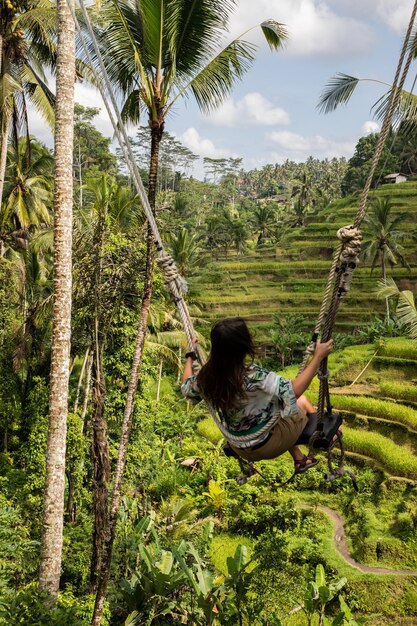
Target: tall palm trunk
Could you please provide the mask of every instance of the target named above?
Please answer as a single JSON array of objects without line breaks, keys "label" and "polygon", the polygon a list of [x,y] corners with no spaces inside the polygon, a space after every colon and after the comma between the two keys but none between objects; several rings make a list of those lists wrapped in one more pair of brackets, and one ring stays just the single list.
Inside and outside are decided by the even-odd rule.
[{"label": "tall palm trunk", "polygon": [[67,425],[71,316],[72,272],[72,219],[73,185],[72,167],[75,66],[75,29],[68,3],[73,5],[73,0],[57,0],[58,38],[56,85],[55,158],[54,239],[54,295],[50,387],[49,419],[43,516],[39,582],[40,589],[48,592],[54,596],[58,595],[62,555],[64,503],[66,438]]},{"label": "tall palm trunk", "polygon": [[103,306],[101,302],[102,263],[106,224],[106,209],[104,208],[99,214],[95,240],[95,308],[93,354],[92,424],[93,435],[92,446],[93,476],[93,501],[94,523],[92,555],[90,566],[90,593],[96,593],[98,580],[108,524],[108,485],[110,477],[110,467],[109,450],[107,436],[107,422],[105,416],[105,410],[106,388],[103,362],[104,346],[104,339],[101,327],[103,315]]},{"label": "tall palm trunk", "polygon": [[[381,262],[382,276],[384,284],[386,283],[386,263],[385,244],[381,252]],[[387,297],[385,298],[386,310],[386,320],[389,321],[390,315],[389,298]]]},{"label": "tall palm trunk", "polygon": [[[11,117],[5,113],[5,117],[4,122],[2,125],[1,143],[0,156],[0,208],[2,203],[3,193],[7,159],[8,140],[10,129],[10,125]],[[0,255],[3,256],[3,253]]]},{"label": "tall palm trunk", "polygon": [[74,415],[76,415],[78,411],[79,401],[85,371],[89,358],[90,352],[90,348],[87,348],[82,365],[78,380],[73,410]]},{"label": "tall palm trunk", "polygon": [[[137,336],[123,418],[118,456],[113,485],[112,499],[110,507],[108,531],[103,553],[93,616],[91,626],[100,626],[109,577],[113,546],[115,537],[119,504],[121,496],[128,445],[132,423],[135,396],[137,389],[148,321],[153,281],[154,247],[154,239],[150,228],[148,225],[146,267],[144,285]],[[151,124],[151,157],[150,161],[148,197],[151,208],[155,214],[156,189],[160,143],[163,135],[163,122]]]},{"label": "tall palm trunk", "polygon": [[93,500],[94,524],[92,554],[90,565],[90,593],[95,593],[97,589],[98,579],[108,524],[108,484],[110,476],[110,464],[107,434],[107,422],[105,416],[105,406],[106,390],[103,366],[103,348],[102,341],[98,340],[95,347],[95,354],[93,358],[93,387],[92,391],[93,435],[92,449],[93,471]]}]

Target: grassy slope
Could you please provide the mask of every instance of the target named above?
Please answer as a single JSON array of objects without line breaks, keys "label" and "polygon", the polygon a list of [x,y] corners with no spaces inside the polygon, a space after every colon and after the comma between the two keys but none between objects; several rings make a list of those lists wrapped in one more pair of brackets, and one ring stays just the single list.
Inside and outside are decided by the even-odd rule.
[{"label": "grassy slope", "polygon": [[[351,222],[356,210],[357,199],[344,199],[332,204],[316,216],[309,217],[305,228],[293,228],[279,246],[252,250],[241,256],[232,255],[213,261],[209,271],[197,280],[200,293],[198,297],[204,312],[202,316],[212,320],[226,316],[241,315],[251,322],[253,328],[257,331],[258,339],[267,338],[272,317],[275,312],[299,312],[303,314],[308,326],[312,327],[319,309],[334,246],[337,242],[336,229]],[[373,290],[378,276],[378,271],[371,277],[369,268],[362,266],[356,270],[351,291],[340,309],[336,330],[349,332],[359,324],[368,321],[374,312],[384,310],[384,303],[377,299]],[[417,213],[417,182],[409,182],[399,185],[387,185],[373,193],[379,197],[392,197],[396,211],[410,213],[411,217],[403,226],[404,230],[414,230]],[[417,250],[415,244],[406,244],[406,257],[412,266],[411,271],[400,267],[394,268],[392,275],[398,279],[402,288],[417,286]]]}]

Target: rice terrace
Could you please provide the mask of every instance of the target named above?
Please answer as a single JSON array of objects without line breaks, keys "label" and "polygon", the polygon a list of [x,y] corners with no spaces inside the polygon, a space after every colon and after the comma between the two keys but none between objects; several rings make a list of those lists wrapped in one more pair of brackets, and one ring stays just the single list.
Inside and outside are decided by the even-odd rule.
[{"label": "rice terrace", "polygon": [[417,0],[370,0],[366,3],[322,0],[0,0],[0,626],[417,626]]}]

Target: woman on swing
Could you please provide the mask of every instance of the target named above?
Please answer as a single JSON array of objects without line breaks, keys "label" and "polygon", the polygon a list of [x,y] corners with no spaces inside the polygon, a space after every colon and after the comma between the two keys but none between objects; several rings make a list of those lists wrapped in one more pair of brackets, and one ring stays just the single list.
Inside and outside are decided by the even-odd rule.
[{"label": "woman on swing", "polygon": [[[222,320],[214,325],[211,332],[211,352],[208,360],[197,375],[193,375],[192,366],[195,353],[187,353],[187,359],[183,375],[182,393],[193,404],[205,399],[218,413],[221,420],[229,432],[235,436],[253,435],[252,439],[245,441],[243,447],[231,446],[238,455],[249,461],[256,461],[275,458],[288,451],[294,459],[295,473],[303,473],[318,464],[317,458],[305,456],[295,444],[314,412],[313,404],[303,395],[315,376],[322,360],[330,354],[333,344],[332,340],[325,343],[318,342],[314,355],[304,371],[292,381],[254,364],[255,351],[252,337],[243,318],[235,317]],[[270,430],[257,437],[257,432],[270,421],[274,420],[279,413],[280,418]]]}]

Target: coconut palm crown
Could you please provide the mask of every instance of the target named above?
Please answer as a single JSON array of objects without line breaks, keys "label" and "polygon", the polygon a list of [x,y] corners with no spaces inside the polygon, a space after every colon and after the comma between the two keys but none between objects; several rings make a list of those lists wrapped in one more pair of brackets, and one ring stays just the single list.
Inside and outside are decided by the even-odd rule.
[{"label": "coconut palm crown", "polygon": [[388,198],[378,198],[371,204],[371,210],[365,217],[364,242],[362,247],[364,259],[370,261],[373,270],[379,261],[381,265],[382,278],[386,279],[386,268],[387,262],[392,266],[398,263],[405,267],[410,267],[403,253],[401,242],[415,238],[414,232],[400,230],[401,223],[405,222],[409,216],[404,213],[394,213],[392,201]]},{"label": "coconut palm crown", "polygon": [[[178,99],[192,94],[203,111],[208,112],[220,104],[230,93],[235,81],[241,78],[254,59],[256,46],[238,38],[221,48],[218,44],[227,37],[227,24],[236,2],[232,0],[169,0],[104,0],[97,15],[97,33],[107,70],[112,81],[117,86],[124,100],[123,116],[126,121],[138,122],[142,111],[148,111],[151,125],[163,125],[166,116]],[[266,39],[272,49],[281,48],[287,36],[285,27],[279,23],[271,20],[260,24]]]}]

